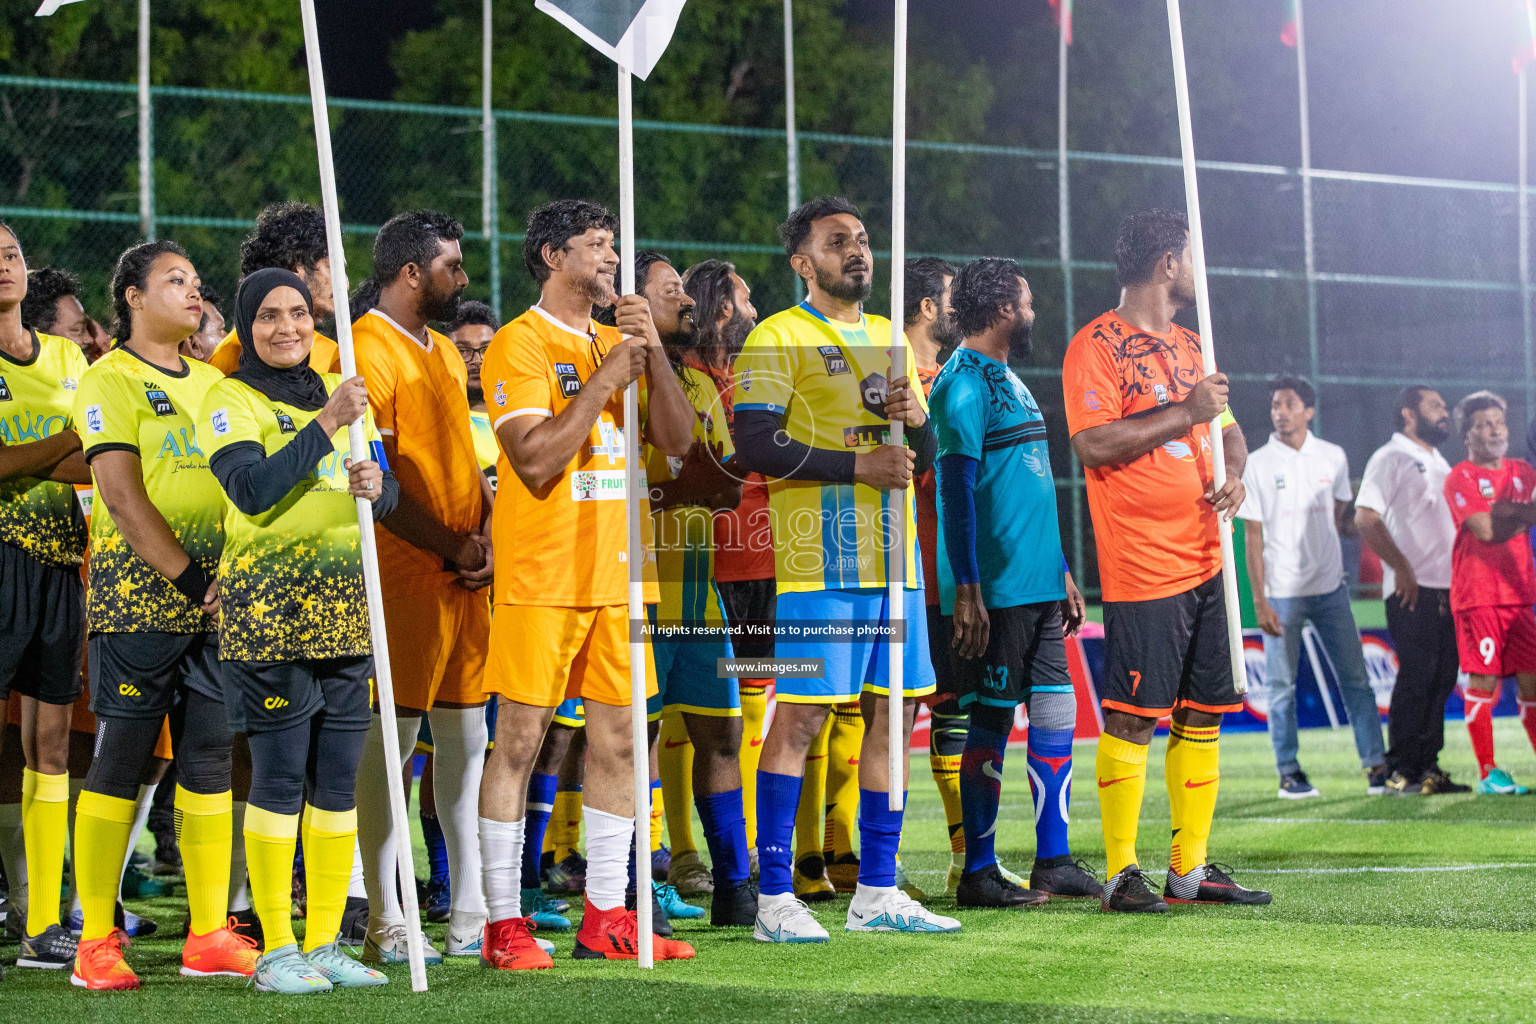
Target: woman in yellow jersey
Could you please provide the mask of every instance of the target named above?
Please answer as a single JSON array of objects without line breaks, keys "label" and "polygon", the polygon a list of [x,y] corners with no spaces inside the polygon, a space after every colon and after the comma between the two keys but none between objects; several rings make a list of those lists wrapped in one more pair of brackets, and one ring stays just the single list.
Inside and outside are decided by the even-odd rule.
[{"label": "woman in yellow jersey", "polygon": [[[351,456],[347,427],[369,408],[363,379],[318,374],[307,362],[315,339],[311,300],[306,284],[290,271],[273,268],[254,272],[241,283],[233,309],[241,350],[239,370],[214,385],[203,407],[210,464],[228,499],[223,518],[226,540],[220,567],[221,599],[220,650],[231,730],[247,735],[254,768],[244,831],[253,902],[264,929],[265,951],[254,973],[256,990],[295,994],[386,984],[387,978],[350,958],[336,943],[353,860],[357,818],[354,796],[357,769],[371,717],[372,650],[363,581],[355,496],[370,499],[375,519],[387,516],[399,501],[396,481],[377,461]],[[308,922],[302,954],[290,928],[291,871],[303,811]]]},{"label": "woman in yellow jersey", "polygon": [[130,247],[119,259],[111,279],[117,344],[81,376],[74,409],[95,483],[87,601],[92,707],[97,719],[96,752],[76,811],[75,868],[84,919],[72,982],[90,989],[134,989],[140,981],[123,958],[121,937],[113,922],[120,874],[137,807],[138,785],[158,741],[163,716],[170,713],[177,766],[176,812],[191,924],[182,955],[183,976],[250,975],[259,956],[252,942],[233,933],[226,917],[232,828],[231,743],[213,631],[219,611],[218,587],[213,577],[221,550],[223,496],[208,464],[197,428],[197,414],[210,387],[222,377],[216,369],[179,355],[179,345],[198,327],[203,312],[198,275],[183,250],[171,241],[156,241]]},{"label": "woman in yellow jersey", "polygon": [[[58,893],[62,877],[69,783],[68,754],[72,705],[80,693],[80,666],[84,634],[84,592],[79,570],[86,549],[86,526],[71,484],[90,482],[73,419],[74,392],[88,365],[78,346],[68,339],[40,333],[22,322],[21,305],[27,290],[27,271],[19,240],[9,227],[0,223],[0,703],[13,688],[20,696],[23,760],[21,808],[27,875],[17,872],[13,887],[19,896],[25,878],[39,897],[27,902],[17,967],[62,968],[73,963],[76,941],[60,926]],[[23,913],[20,901],[13,900],[12,913]]]}]

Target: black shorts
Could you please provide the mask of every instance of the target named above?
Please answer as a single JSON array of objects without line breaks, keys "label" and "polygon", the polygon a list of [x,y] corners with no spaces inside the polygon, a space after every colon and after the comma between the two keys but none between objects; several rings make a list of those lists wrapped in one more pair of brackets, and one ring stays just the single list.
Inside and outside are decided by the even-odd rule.
[{"label": "black shorts", "polygon": [[[957,681],[957,704],[962,709],[978,704],[1000,707],[1015,707],[1027,698],[1032,689],[1049,687],[1071,693],[1072,686],[1066,655],[1061,602],[1056,600],[1025,605],[988,609],[990,626],[988,644],[982,658],[968,659],[953,656]],[[947,615],[944,620],[947,647],[953,634],[953,618]]]},{"label": "black shorts", "polygon": [[1145,717],[1162,718],[1180,706],[1214,714],[1242,710],[1241,699],[1234,687],[1229,651],[1222,576],[1218,575],[1186,592],[1161,599],[1133,602],[1105,602],[1103,607],[1106,644],[1105,667],[1101,707]]},{"label": "black shorts", "polygon": [[934,670],[936,687],[934,694],[918,699],[938,714],[959,715],[961,711],[956,702],[959,685],[956,667],[957,661],[951,645],[952,635],[951,619],[941,616],[937,605],[929,605],[927,619],[930,660]]},{"label": "black shorts", "polygon": [[18,547],[0,542],[0,702],[13,690],[52,706],[73,704],[82,690],[80,670],[85,628],[84,587],[78,567],[59,567],[44,564]]},{"label": "black shorts", "polygon": [[138,633],[94,633],[88,640],[91,681],[91,709],[97,717],[125,719],[159,719],[170,713],[179,695],[189,689],[217,701],[223,702],[217,634],[211,633],[179,634],[146,632]]},{"label": "black shorts", "polygon": [[328,728],[340,731],[367,731],[371,722],[370,700],[374,665],[371,656],[279,662],[223,661],[222,666],[224,700],[232,733],[258,733],[284,730],[323,711]]},{"label": "black shorts", "polygon": [[773,635],[776,619],[776,578],[755,580],[719,581],[717,585],[726,619],[732,629],[733,656],[744,659],[771,658],[776,654]]}]

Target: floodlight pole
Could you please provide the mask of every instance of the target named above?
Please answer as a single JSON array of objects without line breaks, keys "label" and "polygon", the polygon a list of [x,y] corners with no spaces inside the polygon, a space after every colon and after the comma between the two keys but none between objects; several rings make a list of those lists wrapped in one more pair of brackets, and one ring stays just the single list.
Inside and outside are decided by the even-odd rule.
[{"label": "floodlight pole", "polygon": [[[411,840],[403,786],[401,757],[374,528],[372,503],[366,498],[357,498],[360,549],[374,658],[375,692],[381,721],[391,825],[405,926],[412,990],[420,993],[427,989],[423,942],[417,898]],[[330,268],[342,377],[349,379],[357,375],[353,342],[344,249],[314,0],[300,0]],[[351,453],[368,452],[362,416],[347,428]]]},{"label": "floodlight pole", "polygon": [[[1204,374],[1208,376],[1217,372],[1192,127],[1192,123],[1179,0],[1167,0],[1182,160]],[[1247,692],[1247,684],[1238,595],[1237,577],[1230,523],[1218,513],[1217,519],[1230,656],[1235,690],[1239,695]],[[1209,423],[1209,440],[1213,462],[1213,488],[1218,491],[1227,483],[1221,417],[1219,413]]]},{"label": "floodlight pole", "polygon": [[1309,376],[1319,395],[1315,427],[1320,428],[1322,413],[1320,374],[1320,353],[1315,248],[1315,233],[1307,67],[1305,53],[1305,35],[1303,17],[1303,0],[1294,0],[1296,49],[1298,72],[1302,193],[1304,228],[1304,268],[1307,296]]},{"label": "floodlight pole", "polygon": [[137,113],[139,142],[139,198],[141,230],[146,240],[156,240],[156,227],[154,205],[152,115],[150,85],[150,19],[149,0],[139,0],[138,9]]},{"label": "floodlight pole", "polygon": [[[788,211],[792,213],[800,205],[799,192],[799,168],[795,105],[795,69],[793,31],[793,0],[784,0],[785,104],[787,179]],[[803,298],[803,283],[797,272],[794,276],[794,289],[797,302]]]},{"label": "floodlight pole", "polygon": [[501,270],[497,189],[497,148],[496,129],[492,104],[493,35],[492,12],[492,0],[483,0],[482,16],[482,225],[488,248],[490,287],[490,304],[499,319],[501,312]]},{"label": "floodlight pole", "polygon": [[[891,812],[903,810],[905,791],[905,768],[908,757],[904,720],[904,639],[901,635],[905,622],[906,516],[910,486],[890,492],[888,524],[890,546],[887,553],[888,624],[892,631],[888,639],[888,805]],[[907,0],[895,0],[892,177],[892,221],[890,270],[891,326],[891,355],[890,382],[907,375],[904,327],[905,225],[904,221],[906,188]],[[904,444],[904,421],[891,419],[889,444],[900,447]],[[917,381],[909,381],[908,387],[918,387]]]},{"label": "floodlight pole", "polygon": [[[1069,15],[1064,11],[1058,26],[1058,115],[1057,138],[1059,254],[1064,290],[1064,348],[1071,343],[1075,332],[1073,267],[1072,263],[1070,190],[1068,152],[1068,39]],[[1079,573],[1083,572],[1084,535],[1082,525],[1082,506],[1081,465],[1073,448],[1069,444],[1071,506],[1073,527],[1072,546],[1072,567]]]},{"label": "floodlight pole", "polygon": [[[628,570],[628,613],[630,636],[630,683],[635,815],[634,843],[638,940],[637,963],[643,969],[653,968],[652,891],[648,824],[650,816],[650,785],[647,710],[646,639],[642,631],[646,623],[643,564],[645,552],[641,531],[641,516],[647,513],[639,449],[640,423],[637,381],[625,388],[623,404],[623,432],[626,503],[626,566]],[[621,294],[636,294],[635,259],[633,117],[631,72],[620,64],[618,69],[620,237],[621,241]]]},{"label": "floodlight pole", "polygon": [[1531,301],[1528,175],[1528,78],[1526,66],[1522,64],[1518,77],[1518,192],[1517,198],[1519,255],[1518,260],[1521,299],[1526,409],[1528,419],[1536,408],[1536,359],[1533,355],[1533,331]]}]

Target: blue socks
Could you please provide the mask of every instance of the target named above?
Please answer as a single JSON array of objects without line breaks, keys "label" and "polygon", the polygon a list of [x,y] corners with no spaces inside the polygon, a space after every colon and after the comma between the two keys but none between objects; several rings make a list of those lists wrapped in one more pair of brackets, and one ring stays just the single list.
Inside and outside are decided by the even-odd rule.
[{"label": "blue socks", "polygon": [[727,792],[696,796],[695,800],[712,863],[713,880],[717,890],[743,882],[749,877],[750,868],[746,838],[742,789],[738,788]]},{"label": "blue socks", "polygon": [[558,775],[531,774],[529,782],[525,814],[525,838],[523,846],[521,869],[521,885],[523,889],[539,888],[541,884],[539,865],[544,845],[546,830],[552,814]]},{"label": "blue socks", "polygon": [[985,728],[977,722],[977,716],[972,715],[960,767],[960,792],[965,840],[965,872],[969,873],[996,863],[994,840],[1000,801],[1000,791],[1004,759],[1008,735]]},{"label": "blue socks", "polygon": [[1031,725],[1029,729],[1027,761],[1036,815],[1036,859],[1044,860],[1069,854],[1067,832],[1073,733],[1072,729],[1048,730]]},{"label": "blue socks", "polygon": [[757,797],[759,876],[760,893],[764,895],[781,895],[793,892],[793,835],[803,781],[802,777],[785,775],[759,770],[757,778]]},{"label": "blue socks", "polygon": [[444,834],[436,816],[429,816],[423,813],[418,815],[422,827],[425,847],[428,855],[431,881],[445,885],[450,878],[449,861]]},{"label": "blue socks", "polygon": [[899,848],[904,812],[889,810],[889,795],[885,790],[873,791],[860,788],[859,828],[861,848],[858,881],[862,885],[887,888],[895,886],[896,860]]}]

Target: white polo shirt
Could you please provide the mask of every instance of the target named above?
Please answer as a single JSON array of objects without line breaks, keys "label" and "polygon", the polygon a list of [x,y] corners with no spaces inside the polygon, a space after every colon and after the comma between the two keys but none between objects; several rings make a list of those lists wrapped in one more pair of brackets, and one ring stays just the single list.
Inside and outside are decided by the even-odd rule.
[{"label": "white polo shirt", "polygon": [[[1436,448],[1426,449],[1399,431],[1370,457],[1365,469],[1356,507],[1375,510],[1383,519],[1388,532],[1412,568],[1421,586],[1448,590],[1452,580],[1452,552],[1456,531],[1444,494],[1444,484],[1451,467]],[[1395,587],[1395,573],[1383,562],[1383,594],[1391,594]]]},{"label": "white polo shirt", "polygon": [[1265,597],[1288,598],[1328,594],[1339,588],[1345,577],[1335,517],[1335,500],[1348,501],[1352,495],[1344,449],[1308,433],[1299,451],[1272,434],[1269,442],[1250,454],[1243,476],[1247,495],[1238,517],[1262,523],[1264,535]]}]

